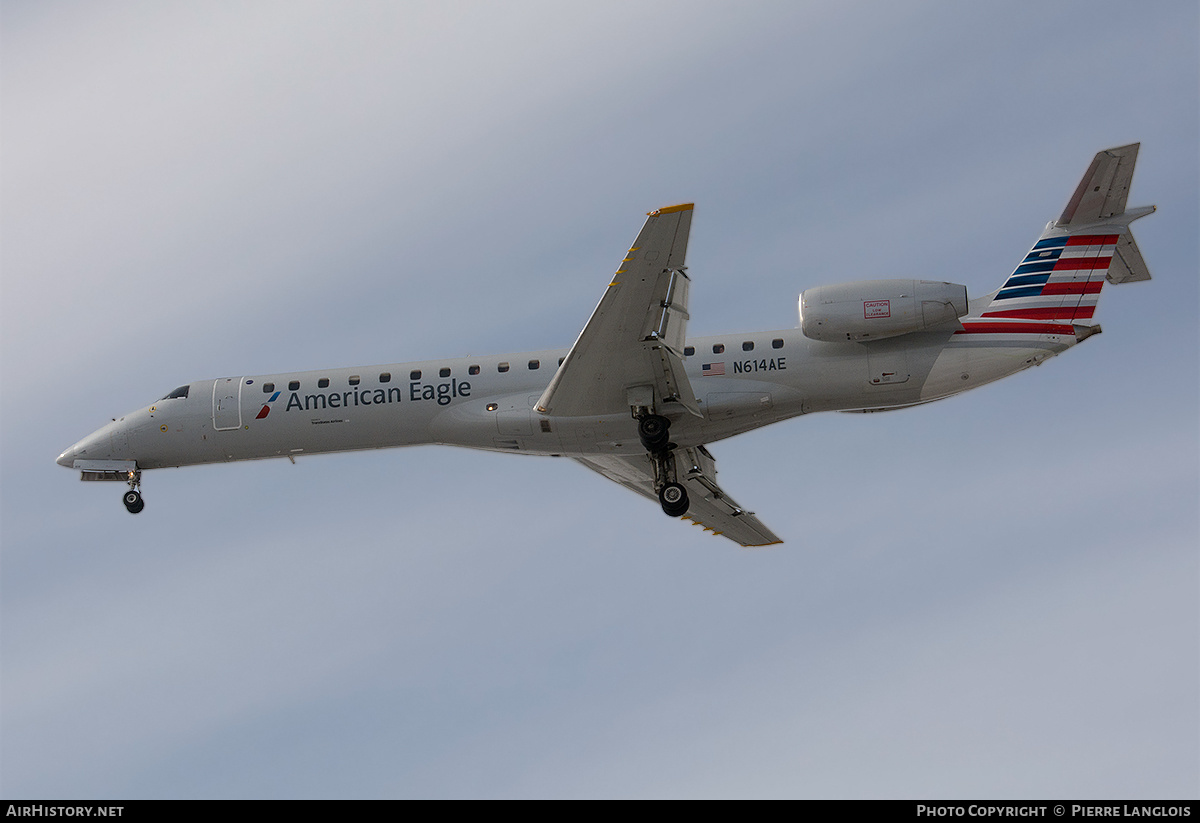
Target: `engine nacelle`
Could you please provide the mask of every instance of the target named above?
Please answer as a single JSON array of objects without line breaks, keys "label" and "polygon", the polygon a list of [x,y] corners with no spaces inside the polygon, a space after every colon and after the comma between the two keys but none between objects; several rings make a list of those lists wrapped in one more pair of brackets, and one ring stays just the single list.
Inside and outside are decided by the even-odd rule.
[{"label": "engine nacelle", "polygon": [[886,338],[947,325],[968,313],[966,286],[943,282],[908,279],[892,279],[854,282],[806,289],[799,297],[800,324],[803,334],[812,339],[828,342],[862,341]]}]

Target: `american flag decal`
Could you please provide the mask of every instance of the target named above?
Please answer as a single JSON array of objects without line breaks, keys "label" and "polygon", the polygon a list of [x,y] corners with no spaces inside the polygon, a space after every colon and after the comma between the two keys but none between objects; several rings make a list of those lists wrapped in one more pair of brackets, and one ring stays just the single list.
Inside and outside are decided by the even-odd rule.
[{"label": "american flag decal", "polygon": [[725,367],[724,362],[719,362],[717,363],[710,363],[702,364],[702,376],[725,376]]}]

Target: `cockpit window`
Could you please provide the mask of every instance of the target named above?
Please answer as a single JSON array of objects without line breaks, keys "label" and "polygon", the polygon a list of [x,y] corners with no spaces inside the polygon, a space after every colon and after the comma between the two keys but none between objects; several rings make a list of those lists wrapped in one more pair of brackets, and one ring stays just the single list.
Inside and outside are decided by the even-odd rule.
[{"label": "cockpit window", "polygon": [[160,402],[168,399],[187,398],[189,391],[189,385],[185,385],[178,388],[161,398]]}]

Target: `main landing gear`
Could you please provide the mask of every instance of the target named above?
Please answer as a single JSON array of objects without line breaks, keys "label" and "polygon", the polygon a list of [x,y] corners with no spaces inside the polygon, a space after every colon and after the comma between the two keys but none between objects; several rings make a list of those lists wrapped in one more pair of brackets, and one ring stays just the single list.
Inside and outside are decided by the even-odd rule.
[{"label": "main landing gear", "polygon": [[140,471],[130,472],[130,476],[128,482],[130,489],[123,494],[123,502],[127,510],[132,514],[136,514],[140,512],[144,509],[145,504],[140,491]]},{"label": "main landing gear", "polygon": [[686,490],[677,480],[673,447],[669,439],[670,420],[660,415],[646,413],[638,417],[638,431],[639,437],[654,465],[654,486],[664,513],[671,517],[680,517],[687,513],[690,504]]},{"label": "main landing gear", "polygon": [[687,513],[690,503],[687,493],[683,486],[676,482],[668,482],[663,485],[658,494],[661,506],[665,514],[671,517],[680,517]]},{"label": "main landing gear", "polygon": [[670,421],[666,418],[659,415],[648,414],[639,418],[638,427],[638,434],[644,448],[652,454],[669,449],[669,431]]}]

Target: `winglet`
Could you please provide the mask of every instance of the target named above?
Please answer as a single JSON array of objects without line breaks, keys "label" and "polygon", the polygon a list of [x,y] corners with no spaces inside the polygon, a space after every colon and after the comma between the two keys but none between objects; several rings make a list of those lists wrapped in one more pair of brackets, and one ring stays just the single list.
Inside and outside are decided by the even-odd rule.
[{"label": "winglet", "polygon": [[694,209],[694,203],[685,203],[661,208],[647,213],[648,216],[653,216],[674,213],[684,211],[689,211]]}]

